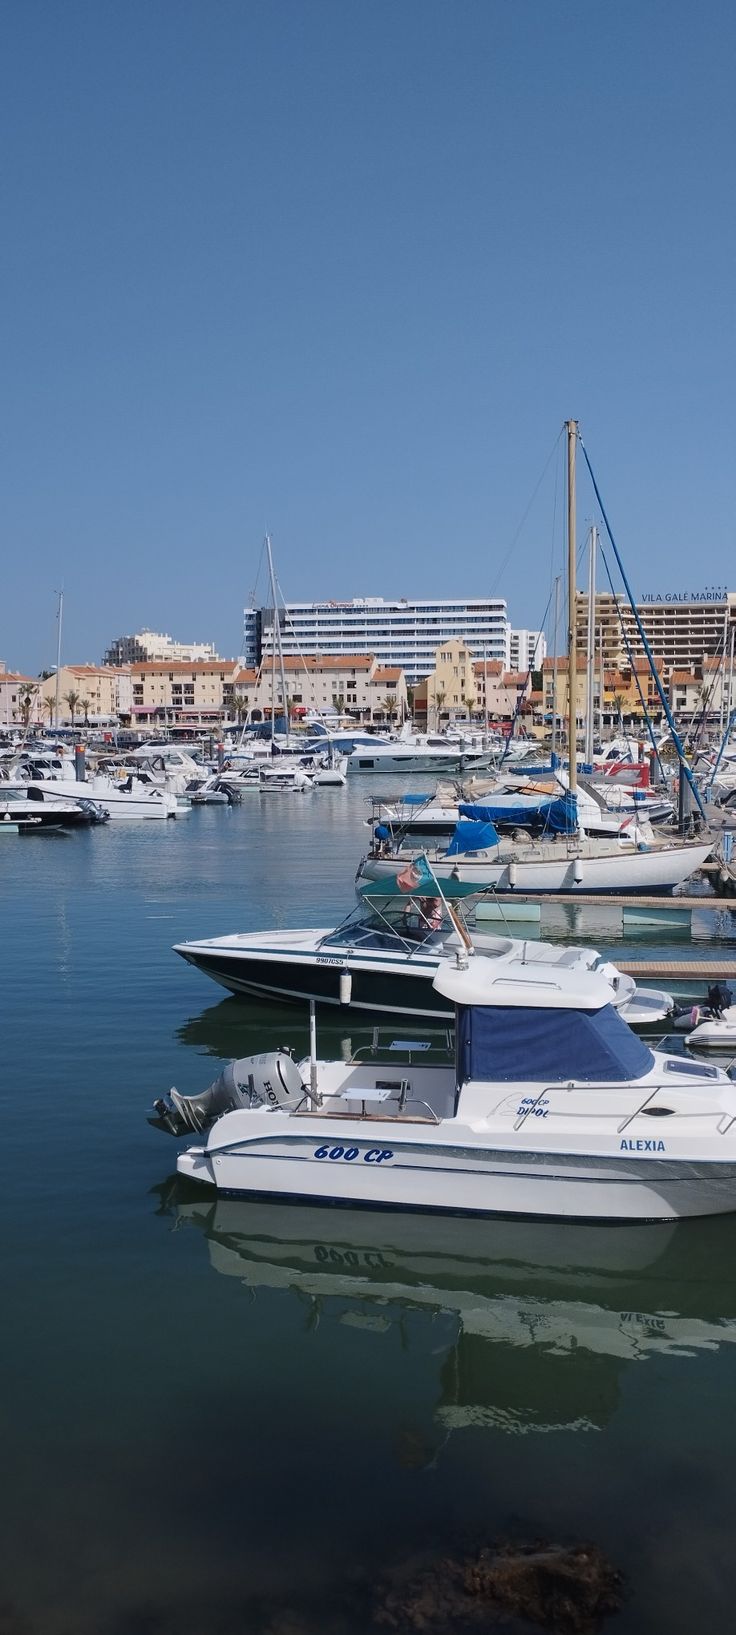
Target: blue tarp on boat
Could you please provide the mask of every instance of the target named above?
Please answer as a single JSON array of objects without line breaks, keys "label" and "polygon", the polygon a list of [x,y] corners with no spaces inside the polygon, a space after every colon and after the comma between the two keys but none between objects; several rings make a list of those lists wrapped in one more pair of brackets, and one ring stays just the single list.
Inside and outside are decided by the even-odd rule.
[{"label": "blue tarp on boat", "polygon": [[487,804],[481,805],[462,803],[458,806],[461,817],[481,823],[499,824],[517,828],[525,828],[555,834],[571,834],[577,831],[578,825],[576,797],[566,790],[561,796],[553,799],[543,799],[536,803],[526,801],[515,806]]},{"label": "blue tarp on boat", "polygon": [[491,821],[461,821],[456,824],[446,855],[451,856],[498,846],[499,836]]},{"label": "blue tarp on boat", "polygon": [[456,1032],[458,1076],[460,1084],[470,1080],[538,1082],[576,1080],[612,1083],[640,1078],[652,1068],[652,1054],[609,1004],[596,1011],[567,1008],[457,1006]]}]

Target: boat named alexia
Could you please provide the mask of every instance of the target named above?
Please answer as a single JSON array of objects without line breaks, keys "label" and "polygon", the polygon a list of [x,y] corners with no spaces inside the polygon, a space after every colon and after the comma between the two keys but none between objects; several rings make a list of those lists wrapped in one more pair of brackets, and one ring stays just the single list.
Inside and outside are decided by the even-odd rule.
[{"label": "boat named alexia", "polygon": [[400,1041],[407,1063],[389,1048],[384,1057],[323,1062],[315,1054],[300,1064],[285,1050],[233,1062],[202,1095],[187,1098],[173,1091],[155,1104],[151,1122],[175,1135],[198,1131],[205,1139],[178,1155],[178,1173],[225,1193],[397,1208],[564,1219],[653,1221],[736,1210],[736,1088],[721,1069],[649,1050],[610,1005],[610,987],[603,974],[538,963],[505,968],[479,955],[466,959],[461,952],[456,961],[442,961],[433,984],[455,1006],[455,1065],[429,1063],[422,1042]]}]

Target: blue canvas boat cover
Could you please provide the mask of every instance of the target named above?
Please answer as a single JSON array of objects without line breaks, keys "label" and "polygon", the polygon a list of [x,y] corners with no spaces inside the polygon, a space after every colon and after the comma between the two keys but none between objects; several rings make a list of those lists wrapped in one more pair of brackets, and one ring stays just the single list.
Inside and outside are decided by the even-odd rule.
[{"label": "blue canvas boat cover", "polygon": [[456,1035],[458,1083],[470,1080],[550,1082],[573,1080],[608,1083],[638,1079],[650,1070],[654,1059],[650,1051],[609,1004],[596,1011],[572,1009],[462,1006],[457,1007]]},{"label": "blue canvas boat cover", "polygon": [[458,808],[462,817],[485,823],[494,823],[521,828],[526,828],[553,834],[572,834],[578,831],[577,798],[567,790],[558,797],[551,799],[543,799],[535,803],[525,801],[517,806],[485,804],[481,805],[461,803]]},{"label": "blue canvas boat cover", "polygon": [[456,824],[446,855],[451,856],[498,846],[499,837],[492,821],[461,821]]}]

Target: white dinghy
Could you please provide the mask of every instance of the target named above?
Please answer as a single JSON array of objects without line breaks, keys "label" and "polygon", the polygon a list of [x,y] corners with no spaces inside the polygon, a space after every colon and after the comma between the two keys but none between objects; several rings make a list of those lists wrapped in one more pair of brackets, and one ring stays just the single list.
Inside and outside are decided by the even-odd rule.
[{"label": "white dinghy", "polygon": [[178,1156],[178,1173],[225,1193],[412,1209],[564,1219],[651,1221],[728,1212],[736,1209],[736,1089],[723,1070],[650,1050],[619,1017],[610,1002],[610,985],[601,974],[536,963],[505,968],[478,955],[468,960],[462,951],[455,961],[443,961],[434,978],[435,987],[455,1005],[456,1063],[428,1065],[419,1045],[396,1041],[409,1063],[388,1052],[385,1060],[318,1061],[314,1039],[310,1058],[300,1063],[284,1050],[232,1063],[203,1095],[189,1099],[173,1091],[155,1104],[153,1122],[176,1135],[199,1130],[205,1138]]}]

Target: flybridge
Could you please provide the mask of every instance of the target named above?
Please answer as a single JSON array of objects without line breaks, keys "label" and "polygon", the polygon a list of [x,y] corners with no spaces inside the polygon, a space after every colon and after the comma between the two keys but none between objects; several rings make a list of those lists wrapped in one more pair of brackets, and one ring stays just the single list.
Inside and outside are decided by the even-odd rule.
[{"label": "flybridge", "polygon": [[671,603],[709,603],[722,601],[728,596],[727,587],[712,587],[704,590],[697,591],[658,593],[645,593],[641,599],[643,604]]}]

